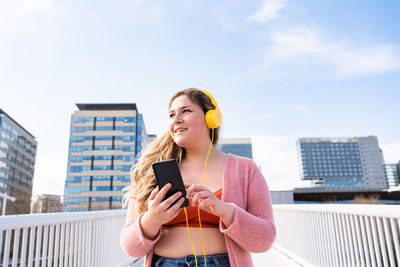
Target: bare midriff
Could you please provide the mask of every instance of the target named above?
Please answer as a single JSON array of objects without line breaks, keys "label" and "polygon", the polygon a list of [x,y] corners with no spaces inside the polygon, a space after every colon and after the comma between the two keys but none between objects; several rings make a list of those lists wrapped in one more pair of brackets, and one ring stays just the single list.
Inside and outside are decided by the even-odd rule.
[{"label": "bare midriff", "polygon": [[[170,257],[183,257],[189,255],[193,255],[193,249],[187,231],[187,227],[163,227],[161,238],[154,247],[154,253],[161,256]],[[205,253],[208,255],[215,254],[227,253],[227,251],[224,236],[219,230],[219,228],[202,228],[204,240]],[[194,227],[189,227],[197,257],[203,255],[203,250],[200,231],[200,228]]]}]

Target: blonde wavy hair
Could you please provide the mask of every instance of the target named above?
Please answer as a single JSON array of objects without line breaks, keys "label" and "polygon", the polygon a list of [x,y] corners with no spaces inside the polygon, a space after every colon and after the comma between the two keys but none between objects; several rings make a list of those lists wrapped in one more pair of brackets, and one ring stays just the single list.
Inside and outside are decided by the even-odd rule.
[{"label": "blonde wavy hair", "polygon": [[[185,156],[185,149],[176,144],[168,130],[161,138],[157,139],[150,144],[140,153],[138,161],[132,166],[130,175],[131,177],[131,184],[124,189],[126,193],[123,200],[124,207],[128,205],[128,200],[132,198],[136,200],[136,213],[140,214],[148,210],[148,200],[153,189],[158,185],[152,168],[152,163],[163,160],[176,159],[180,164]],[[207,111],[217,108],[212,103],[209,97],[200,90],[195,88],[188,88],[175,93],[170,100],[169,107],[170,108],[173,101],[178,97],[184,95],[188,97],[193,103],[201,107],[205,115]],[[214,129],[214,138],[213,145],[217,144],[219,133],[219,128]],[[210,128],[210,139],[211,141],[212,131]]]}]

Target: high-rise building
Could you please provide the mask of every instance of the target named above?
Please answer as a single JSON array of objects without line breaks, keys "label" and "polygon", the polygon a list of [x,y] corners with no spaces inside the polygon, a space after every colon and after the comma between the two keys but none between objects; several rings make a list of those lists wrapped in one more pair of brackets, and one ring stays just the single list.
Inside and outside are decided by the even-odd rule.
[{"label": "high-rise building", "polygon": [[[11,196],[17,199],[13,202],[11,201],[7,201],[6,206],[6,214],[26,214],[30,213],[30,205],[32,193],[33,182],[35,162],[37,147],[37,142],[34,136],[25,129],[12,118],[2,110],[0,108],[0,192]],[[0,199],[0,207],[2,204],[4,199]]]},{"label": "high-rise building", "polygon": [[71,125],[69,150],[67,176],[65,190],[64,207],[66,211],[77,211],[109,209],[116,209],[121,208],[121,202],[123,194],[121,190],[130,183],[130,170],[138,153],[147,145],[148,140],[142,114],[139,114],[135,103],[126,104],[77,104],[78,110],[71,116]]},{"label": "high-rise building", "polygon": [[249,138],[219,138],[217,146],[219,150],[225,153],[230,153],[235,155],[249,158],[253,158],[252,150],[252,146],[251,139]]},{"label": "high-rise building", "polygon": [[340,138],[298,138],[297,144],[300,172],[300,178],[303,180],[311,180],[315,187],[328,187],[334,190],[349,189],[369,189],[378,190],[387,188],[383,165],[384,163],[382,151],[379,147],[377,138],[374,136],[366,137]]},{"label": "high-rise building", "polygon": [[399,160],[398,164],[385,164],[384,166],[387,183],[389,189],[395,187],[399,185],[400,179],[400,162]]}]

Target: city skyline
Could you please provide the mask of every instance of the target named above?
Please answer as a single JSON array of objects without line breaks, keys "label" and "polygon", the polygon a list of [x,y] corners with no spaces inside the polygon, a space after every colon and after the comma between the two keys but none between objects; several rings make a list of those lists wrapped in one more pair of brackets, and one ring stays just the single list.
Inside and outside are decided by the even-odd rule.
[{"label": "city skyline", "polygon": [[397,88],[400,83],[400,27],[397,15],[400,11],[400,4],[394,1],[379,3],[372,1],[326,1],[319,3],[276,0],[263,1],[215,2],[175,1],[166,3],[161,1],[78,2],[45,0],[18,0],[14,1],[0,1],[0,59],[0,88],[1,92],[0,107],[37,138],[38,144],[33,193],[62,194],[67,172],[68,143],[71,115],[76,110],[75,103],[136,103],[149,133],[161,136],[168,128],[168,100],[176,90],[192,87],[209,90],[220,106],[223,117],[221,138],[252,138],[254,160],[260,167],[271,189],[280,189],[299,185],[296,149],[296,139],[302,137],[330,137],[377,136],[386,163],[396,163],[400,158],[400,127],[398,123],[400,93]]}]

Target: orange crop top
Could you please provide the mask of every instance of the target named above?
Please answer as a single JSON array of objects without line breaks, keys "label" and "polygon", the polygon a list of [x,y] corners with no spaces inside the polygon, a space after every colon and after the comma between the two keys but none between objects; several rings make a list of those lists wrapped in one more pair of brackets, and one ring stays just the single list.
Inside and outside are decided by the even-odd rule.
[{"label": "orange crop top", "polygon": [[[214,228],[218,228],[219,226],[219,217],[216,216],[202,210],[200,210],[201,226],[203,227]],[[188,215],[188,221],[189,227],[200,227],[199,222],[197,207],[193,207],[190,205],[186,207]],[[181,210],[177,216],[166,224],[163,225],[165,226],[171,226],[186,227],[186,217],[183,209],[181,209]],[[222,188],[215,192],[214,193],[219,199],[221,199],[222,195]]]}]

